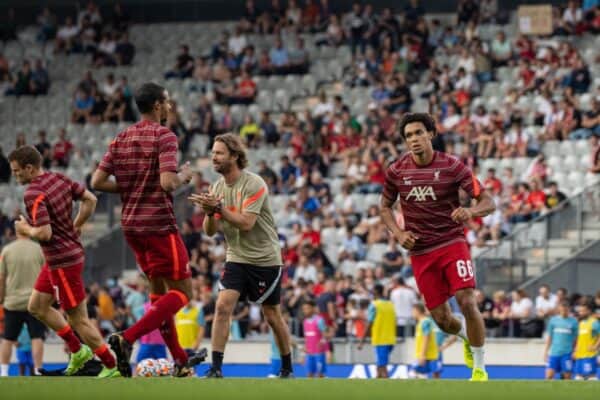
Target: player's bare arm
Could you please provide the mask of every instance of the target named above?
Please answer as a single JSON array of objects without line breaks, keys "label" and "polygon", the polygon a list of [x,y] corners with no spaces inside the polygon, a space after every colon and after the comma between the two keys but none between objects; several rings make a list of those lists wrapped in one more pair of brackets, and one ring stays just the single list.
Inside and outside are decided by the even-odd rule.
[{"label": "player's bare arm", "polygon": [[418,237],[409,231],[403,231],[398,225],[394,216],[393,207],[395,202],[382,195],[380,205],[380,216],[386,227],[396,238],[401,246],[406,249],[409,250],[413,248]]},{"label": "player's bare arm", "polygon": [[89,191],[87,189],[81,198],[79,210],[77,215],[73,223],[74,228],[79,235],[83,226],[95,211],[97,203],[97,199],[95,195]]},{"label": "player's bare arm", "polygon": [[21,215],[19,220],[15,222],[15,228],[16,232],[22,235],[30,238],[37,241],[49,241],[52,236],[52,229],[50,223],[39,227],[34,227],[30,225],[27,221],[24,216]]},{"label": "player's bare arm", "polygon": [[103,192],[110,193],[119,193],[118,186],[115,180],[111,179],[111,175],[104,171],[100,169],[96,169],[92,177],[91,181],[91,185],[92,189]]},{"label": "player's bare arm", "polygon": [[463,223],[475,217],[483,217],[488,215],[495,211],[496,207],[495,203],[492,197],[486,192],[482,192],[479,197],[475,199],[477,203],[472,207],[468,208],[460,207],[456,209],[452,212],[451,217],[455,222],[459,223]]},{"label": "player's bare arm", "polygon": [[163,190],[167,192],[172,192],[176,190],[183,185],[189,184],[193,176],[193,172],[191,169],[190,163],[186,162],[177,173],[168,171],[160,173],[160,184]]}]

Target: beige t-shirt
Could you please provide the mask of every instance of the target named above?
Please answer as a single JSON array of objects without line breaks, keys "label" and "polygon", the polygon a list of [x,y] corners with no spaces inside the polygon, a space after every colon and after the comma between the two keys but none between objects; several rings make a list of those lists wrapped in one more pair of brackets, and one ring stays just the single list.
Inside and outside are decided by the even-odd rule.
[{"label": "beige t-shirt", "polygon": [[45,262],[44,256],[41,248],[39,244],[29,239],[19,239],[4,247],[0,255],[0,273],[6,277],[6,286],[4,304],[5,309],[13,311],[26,311],[30,295],[41,269]]},{"label": "beige t-shirt", "polygon": [[233,185],[227,185],[222,176],[211,188],[214,195],[223,195],[223,207],[232,211],[253,213],[258,215],[255,225],[250,231],[242,231],[226,221],[221,220],[227,245],[226,260],[230,262],[244,263],[260,267],[273,267],[282,265],[281,249],[275,224],[268,199],[268,189],[266,184],[260,176],[243,170],[240,177]]}]

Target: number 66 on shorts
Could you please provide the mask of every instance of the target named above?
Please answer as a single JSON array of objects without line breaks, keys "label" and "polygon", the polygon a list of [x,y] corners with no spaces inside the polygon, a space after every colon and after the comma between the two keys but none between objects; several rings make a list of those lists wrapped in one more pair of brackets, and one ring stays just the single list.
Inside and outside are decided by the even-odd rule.
[{"label": "number 66 on shorts", "polygon": [[426,305],[428,309],[432,309],[444,303],[460,289],[475,288],[475,276],[474,267],[467,244],[463,241],[457,241],[433,250],[428,253],[411,256],[411,260],[414,273],[419,290],[424,296]]}]

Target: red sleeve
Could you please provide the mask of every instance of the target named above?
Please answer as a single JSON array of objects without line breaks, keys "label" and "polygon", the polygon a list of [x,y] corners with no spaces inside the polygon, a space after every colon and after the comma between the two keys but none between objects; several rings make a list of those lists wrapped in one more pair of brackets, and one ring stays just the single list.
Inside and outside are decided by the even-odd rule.
[{"label": "red sleeve", "polygon": [[73,199],[77,200],[81,199],[86,189],[85,186],[80,183],[75,181],[71,181],[71,190]]},{"label": "red sleeve", "polygon": [[459,160],[457,160],[458,165],[455,170],[456,178],[462,189],[472,198],[478,198],[481,194],[481,184],[474,174],[473,175],[472,170]]},{"label": "red sleeve", "polygon": [[30,222],[33,227],[38,227],[50,224],[50,220],[46,204],[46,198],[44,193],[40,191],[36,190],[28,190],[25,192],[24,199],[26,209],[30,217]]},{"label": "red sleeve", "polygon": [[382,195],[387,199],[392,201],[396,201],[398,196],[398,189],[396,183],[398,176],[394,168],[395,164],[392,164],[385,172],[385,179],[384,184],[383,191]]},{"label": "red sleeve", "polygon": [[113,161],[112,150],[114,143],[114,142],[109,146],[108,150],[103,157],[98,167],[98,169],[110,175],[114,175],[114,168]]},{"label": "red sleeve", "polygon": [[177,172],[178,163],[177,160],[178,144],[176,135],[168,129],[166,129],[159,134],[159,173],[168,172]]}]

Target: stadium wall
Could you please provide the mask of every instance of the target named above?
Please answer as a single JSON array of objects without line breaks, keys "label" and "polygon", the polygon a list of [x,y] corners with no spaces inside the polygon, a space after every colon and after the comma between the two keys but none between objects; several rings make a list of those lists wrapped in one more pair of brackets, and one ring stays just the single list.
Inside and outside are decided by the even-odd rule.
[{"label": "stadium wall", "polygon": [[[486,360],[488,364],[499,366],[510,366],[531,367],[544,365],[543,358],[544,345],[542,339],[489,339],[486,344]],[[225,362],[235,364],[266,364],[270,362],[271,343],[264,341],[247,341],[228,342]],[[355,344],[343,343],[335,343],[334,348],[334,361],[347,365],[362,364],[371,364],[375,362],[373,349],[369,346],[365,346],[362,351],[358,351]],[[410,338],[396,346],[390,358],[392,364],[408,364],[414,360],[414,339]],[[44,360],[51,364],[67,363],[67,357],[62,343],[48,343],[45,347]],[[463,365],[463,354],[462,345],[454,344],[444,354],[444,362],[450,365]],[[135,349],[131,360],[135,360],[137,349]],[[206,347],[210,348],[209,343],[204,343]],[[299,354],[294,354],[298,360]]]},{"label": "stadium wall", "polygon": [[[236,20],[242,16],[245,0],[122,0],[121,2],[129,12],[135,22],[199,21],[222,20]],[[6,15],[9,8],[14,8],[18,22],[24,24],[33,24],[40,11],[41,6],[39,0],[3,0],[0,9],[0,15]],[[458,1],[421,0],[420,2],[428,13],[447,13],[456,11]],[[75,14],[77,10],[76,3],[71,0],[49,0],[42,3],[49,5],[57,15]],[[358,2],[372,4],[378,9],[385,7],[393,7],[396,11],[409,2],[399,2],[395,0],[363,0]],[[339,12],[348,10],[353,2],[349,0],[330,0],[333,12]],[[104,15],[110,15],[115,0],[95,0]],[[499,5],[505,10],[514,10],[518,5],[526,2],[517,0],[501,0]],[[528,0],[526,4],[549,4],[564,5],[565,1],[553,0]],[[271,0],[255,0],[259,9],[265,9]]]},{"label": "stadium wall", "polygon": [[[544,366],[502,366],[488,365],[486,369],[491,379],[519,379],[532,380],[544,378]],[[331,378],[370,379],[376,377],[376,366],[372,364],[335,364],[327,366],[326,377]],[[264,378],[273,373],[270,364],[263,363],[259,364],[223,364],[223,374],[229,378],[235,377],[254,378]],[[441,375],[442,379],[468,379],[472,376],[470,370],[461,365],[445,365]],[[409,366],[404,364],[395,364],[388,367],[390,379],[408,379]],[[295,376],[301,378],[306,377],[306,372],[303,364],[295,364],[294,369]],[[44,364],[44,368],[51,370],[65,368],[67,363],[56,363],[52,364]],[[18,368],[17,364],[10,364],[9,376],[18,376]],[[202,376],[207,367],[201,366],[196,368],[196,376]]]}]

